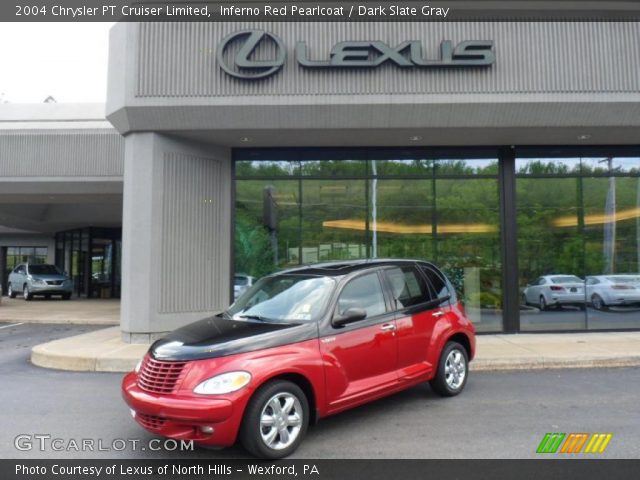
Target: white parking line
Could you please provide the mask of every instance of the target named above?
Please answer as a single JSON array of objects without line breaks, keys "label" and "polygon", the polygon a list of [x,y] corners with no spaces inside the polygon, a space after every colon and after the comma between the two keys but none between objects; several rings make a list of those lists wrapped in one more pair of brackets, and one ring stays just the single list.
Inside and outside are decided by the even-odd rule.
[{"label": "white parking line", "polygon": [[11,324],[3,326],[0,326],[0,330],[1,329],[17,326],[24,324],[25,323],[14,323],[16,324]]}]

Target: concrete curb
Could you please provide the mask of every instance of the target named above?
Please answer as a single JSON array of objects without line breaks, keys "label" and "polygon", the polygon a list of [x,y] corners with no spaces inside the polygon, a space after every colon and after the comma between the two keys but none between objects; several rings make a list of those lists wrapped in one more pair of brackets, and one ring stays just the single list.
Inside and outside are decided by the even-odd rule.
[{"label": "concrete curb", "polygon": [[504,371],[527,370],[562,369],[585,368],[607,368],[636,367],[640,366],[640,356],[628,356],[626,357],[594,358],[586,359],[566,359],[550,358],[523,360],[524,359],[479,359],[470,363],[470,371]]},{"label": "concrete curb", "polygon": [[[588,368],[640,367],[640,332],[622,332],[616,333],[505,335],[478,336],[478,355],[470,366],[472,371],[495,371]],[[122,341],[119,327],[111,327],[38,345],[32,348],[31,359],[33,364],[41,367],[71,371],[100,372],[130,372],[149,349],[149,344],[127,344]]]},{"label": "concrete curb", "polygon": [[47,368],[72,371],[123,372],[131,371],[148,350],[149,345],[143,344],[125,344],[120,339],[120,327],[113,327],[38,345],[32,348],[31,361],[34,365]]}]

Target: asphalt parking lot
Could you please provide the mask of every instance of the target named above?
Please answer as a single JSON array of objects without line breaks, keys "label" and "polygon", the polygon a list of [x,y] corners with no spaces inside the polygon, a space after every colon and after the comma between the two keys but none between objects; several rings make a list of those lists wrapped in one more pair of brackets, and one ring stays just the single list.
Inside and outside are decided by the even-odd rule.
[{"label": "asphalt parking lot", "polygon": [[[611,432],[613,438],[602,458],[638,458],[640,454],[640,419],[637,400],[640,396],[640,369],[636,368],[610,369],[547,370],[531,372],[473,372],[462,395],[451,399],[439,398],[425,385],[324,420],[310,430],[307,438],[293,458],[534,458],[537,446],[546,432]],[[101,327],[39,324],[10,325],[0,323],[0,402],[2,409],[0,420],[0,458],[193,458],[222,459],[247,457],[242,449],[175,451],[133,450],[131,440],[139,441],[140,448],[154,437],[135,425],[120,397],[119,385],[122,374],[65,372],[38,368],[29,363],[30,348],[36,344],[89,331]],[[14,446],[16,436],[42,434],[61,439],[62,451],[40,451],[36,441],[30,451],[20,451]],[[72,440],[77,442],[89,438],[106,448],[112,447],[116,439],[125,439],[127,447],[120,451],[112,450],[79,452],[67,449]]]}]

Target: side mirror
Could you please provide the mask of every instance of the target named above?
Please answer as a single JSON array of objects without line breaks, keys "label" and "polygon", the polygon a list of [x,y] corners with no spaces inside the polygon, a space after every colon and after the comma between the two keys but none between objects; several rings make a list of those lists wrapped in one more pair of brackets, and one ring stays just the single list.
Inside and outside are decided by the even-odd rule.
[{"label": "side mirror", "polygon": [[348,308],[343,314],[336,317],[332,320],[332,325],[336,327],[340,327],[350,323],[365,319],[367,314],[365,310],[360,308]]}]

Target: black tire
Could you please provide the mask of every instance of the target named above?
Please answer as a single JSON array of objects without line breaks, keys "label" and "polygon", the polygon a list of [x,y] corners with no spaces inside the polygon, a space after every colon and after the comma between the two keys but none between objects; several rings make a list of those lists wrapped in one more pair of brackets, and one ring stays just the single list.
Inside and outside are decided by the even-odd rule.
[{"label": "black tire", "polygon": [[607,307],[603,299],[597,294],[593,294],[591,298],[591,302],[594,309],[601,311],[603,311],[607,309]]},{"label": "black tire", "polygon": [[[467,351],[461,344],[451,341],[446,344],[441,353],[438,364],[436,376],[430,382],[431,388],[438,394],[445,397],[457,396],[464,388],[468,379],[469,369],[469,363]],[[463,365],[464,371],[464,376],[459,386],[455,387],[447,380],[446,365],[450,354],[455,351],[459,353],[464,361]]]},{"label": "black tire", "polygon": [[522,297],[522,305],[527,306],[530,304],[528,303],[526,295],[523,294]]},{"label": "black tire", "polygon": [[539,304],[540,310],[544,311],[548,309],[548,306],[545,299],[543,295],[541,295],[539,299]]},{"label": "black tire", "polygon": [[30,290],[28,284],[24,284],[26,285],[23,285],[23,297],[25,301],[30,301],[33,299],[33,295]]},{"label": "black tire", "polygon": [[16,298],[17,294],[12,288],[10,283],[9,285],[8,288],[8,294],[9,298],[13,298],[12,299]]},{"label": "black tire", "polygon": [[[266,459],[277,459],[286,457],[296,450],[305,436],[309,421],[309,404],[306,395],[296,384],[283,380],[273,380],[261,387],[252,397],[246,409],[240,431],[240,441],[244,448],[255,457]],[[291,444],[284,448],[278,449],[272,448],[263,440],[262,435],[263,428],[269,428],[260,426],[263,410],[269,411],[268,403],[280,395],[291,395],[297,399],[301,408],[301,417],[300,428]],[[275,436],[280,439],[280,432]]]},{"label": "black tire", "polygon": [[63,300],[69,300],[71,298],[71,294],[69,293],[65,293],[67,294],[63,294],[62,297]]}]

